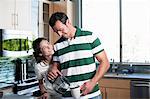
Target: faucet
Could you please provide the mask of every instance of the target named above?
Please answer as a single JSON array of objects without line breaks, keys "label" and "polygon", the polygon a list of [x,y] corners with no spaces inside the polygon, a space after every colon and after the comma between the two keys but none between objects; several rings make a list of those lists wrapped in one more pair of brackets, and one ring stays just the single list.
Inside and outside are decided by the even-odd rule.
[{"label": "faucet", "polygon": [[114,58],[113,60],[112,65],[112,73],[116,73],[118,69],[118,65],[114,62]]},{"label": "faucet", "polygon": [[129,64],[130,69],[129,67],[129,73],[133,73],[134,71],[133,65],[131,64]]}]

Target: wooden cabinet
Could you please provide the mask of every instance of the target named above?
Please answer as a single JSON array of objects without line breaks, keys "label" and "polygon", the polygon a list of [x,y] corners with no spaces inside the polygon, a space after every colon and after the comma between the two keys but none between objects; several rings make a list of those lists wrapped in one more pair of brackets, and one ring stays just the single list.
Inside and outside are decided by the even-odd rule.
[{"label": "wooden cabinet", "polygon": [[48,40],[49,38],[50,43],[54,44],[54,43],[58,38],[59,40],[59,36],[55,33],[53,33],[53,31],[49,25],[49,19],[50,17],[53,13],[58,11],[66,13],[71,21],[73,22],[71,23],[75,23],[72,21],[75,19],[73,15],[74,13],[74,6],[73,8],[74,4],[73,1],[68,0],[64,0],[56,1],[54,2],[45,0],[41,0],[39,3],[40,7],[39,5],[39,36],[43,37],[41,36],[43,36],[47,38]]},{"label": "wooden cabinet", "polygon": [[101,91],[103,99],[130,99],[130,80],[124,79],[114,79],[108,78],[104,78],[100,80],[99,83],[99,84]]},{"label": "wooden cabinet", "polygon": [[0,3],[0,17],[1,15],[0,20],[0,28],[7,29],[13,29],[22,30],[26,30],[30,31],[31,29],[31,0],[1,0]]},{"label": "wooden cabinet", "polygon": [[[58,12],[58,11],[66,13],[69,18],[69,19],[72,23],[73,25],[74,23],[74,18],[75,20],[74,14],[75,16],[74,11],[75,13],[74,9],[74,5],[73,1],[67,0],[61,0],[58,2],[54,2],[53,5],[53,12]],[[55,32],[54,34],[52,30],[51,32],[51,36],[54,37],[52,39],[52,43],[54,43],[59,37]]]}]

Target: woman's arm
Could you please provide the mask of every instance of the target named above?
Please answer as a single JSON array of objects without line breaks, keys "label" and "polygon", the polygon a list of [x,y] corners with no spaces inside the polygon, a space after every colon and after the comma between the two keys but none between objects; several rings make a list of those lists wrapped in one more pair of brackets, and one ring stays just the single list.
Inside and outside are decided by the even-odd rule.
[{"label": "woman's arm", "polygon": [[44,99],[48,99],[48,96],[49,98],[46,88],[45,90],[43,79],[39,80],[39,88],[41,92],[41,98]]},{"label": "woman's arm", "polygon": [[44,86],[44,83],[42,78],[40,81],[39,79],[39,88],[41,92],[41,94],[47,92]]}]

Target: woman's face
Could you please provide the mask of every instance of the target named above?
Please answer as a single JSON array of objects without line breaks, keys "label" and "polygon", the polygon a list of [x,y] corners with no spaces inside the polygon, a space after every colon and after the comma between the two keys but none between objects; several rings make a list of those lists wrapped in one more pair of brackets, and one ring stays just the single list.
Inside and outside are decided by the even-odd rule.
[{"label": "woman's face", "polygon": [[53,46],[46,40],[42,40],[40,44],[40,49],[41,51],[43,56],[45,57],[46,56],[50,56],[54,54]]}]

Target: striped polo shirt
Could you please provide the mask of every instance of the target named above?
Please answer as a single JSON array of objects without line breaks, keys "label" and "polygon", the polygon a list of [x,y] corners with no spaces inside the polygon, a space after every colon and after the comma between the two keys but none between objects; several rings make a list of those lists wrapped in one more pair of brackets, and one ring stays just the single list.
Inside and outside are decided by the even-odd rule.
[{"label": "striped polo shirt", "polygon": [[[80,86],[84,83],[88,81],[95,75],[96,71],[96,67],[95,58],[94,56],[98,53],[102,52],[104,50],[98,37],[91,32],[82,30],[77,27],[76,26],[76,31],[74,39],[72,39],[72,40],[61,37],[54,45],[54,47],[55,53],[53,57],[53,61],[58,62],[60,63],[60,67],[62,74],[68,78],[71,84],[76,84]],[[84,99],[91,98],[100,94],[99,88],[98,84],[97,84],[92,91],[92,92],[85,96],[82,96],[81,99]],[[63,97],[68,97],[68,99],[70,99],[71,95],[70,90],[63,95]]]}]

